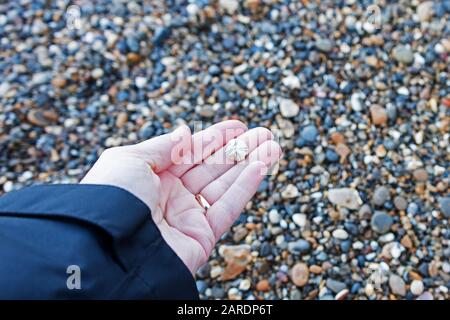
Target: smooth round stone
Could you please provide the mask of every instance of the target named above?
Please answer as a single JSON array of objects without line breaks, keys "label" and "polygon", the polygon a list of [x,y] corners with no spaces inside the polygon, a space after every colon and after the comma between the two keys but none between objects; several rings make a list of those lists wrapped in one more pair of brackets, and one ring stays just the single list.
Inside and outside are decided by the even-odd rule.
[{"label": "smooth round stone", "polygon": [[258,282],[255,287],[257,291],[268,292],[270,288],[270,284],[268,280],[267,279],[263,279]]},{"label": "smooth round stone", "polygon": [[225,290],[223,288],[219,287],[214,287],[211,292],[213,297],[216,299],[221,299],[225,298],[226,294]]},{"label": "smooth round stone", "polygon": [[139,130],[138,134],[141,139],[147,139],[153,136],[154,132],[154,130],[152,122],[148,121],[150,122],[146,122]]},{"label": "smooth round stone", "polygon": [[283,85],[291,89],[296,89],[300,88],[300,83],[299,78],[293,75],[290,75],[286,77],[282,80]]},{"label": "smooth round stone", "polygon": [[236,288],[233,287],[229,289],[227,295],[229,300],[241,300],[242,298],[241,292]]},{"label": "smooth round stone", "polygon": [[419,206],[416,203],[412,202],[410,204],[409,202],[407,209],[407,213],[413,215],[417,214],[419,210]]},{"label": "smooth round stone", "polygon": [[299,287],[303,287],[308,282],[309,276],[309,271],[308,266],[304,263],[299,263],[295,264],[291,271],[291,278],[294,284]]},{"label": "smooth round stone", "polygon": [[97,68],[93,70],[91,74],[94,79],[99,79],[103,77],[104,73],[103,69]]},{"label": "smooth round stone", "polygon": [[419,182],[423,182],[427,181],[428,177],[428,174],[426,170],[422,168],[414,170],[413,175],[414,179]]},{"label": "smooth round stone", "polygon": [[310,243],[308,241],[301,239],[298,240],[293,242],[289,242],[288,245],[288,249],[291,253],[298,254],[305,253],[309,251],[311,247]]},{"label": "smooth round stone", "polygon": [[392,293],[401,296],[405,296],[406,294],[406,289],[405,284],[402,278],[399,276],[395,274],[391,274],[389,278],[389,285]]},{"label": "smooth round stone", "polygon": [[348,233],[343,229],[337,229],[333,231],[332,234],[333,237],[340,240],[344,240],[348,238]]},{"label": "smooth round stone", "polygon": [[340,292],[345,289],[346,289],[346,283],[329,278],[326,280],[326,284],[327,288],[334,292],[336,294]]},{"label": "smooth round stone", "polygon": [[411,64],[414,60],[414,55],[412,51],[409,47],[402,45],[397,45],[393,50],[393,55],[396,60],[402,63],[407,64]]},{"label": "smooth round stone", "polygon": [[153,37],[152,39],[152,43],[156,46],[161,46],[165,40],[166,40],[170,37],[171,33],[171,29],[167,27],[159,27],[155,32]]},{"label": "smooth round stone", "polygon": [[281,99],[279,104],[280,112],[283,117],[288,118],[294,117],[298,115],[300,109],[298,105],[293,100],[289,99]]},{"label": "smooth round stone", "polygon": [[362,203],[362,201],[357,190],[349,188],[339,188],[335,189],[330,189],[328,193],[328,200],[332,203],[339,206],[354,210],[359,208]]},{"label": "smooth round stone", "polygon": [[272,249],[271,245],[267,242],[265,242],[261,245],[259,254],[261,257],[265,257],[267,256],[271,253]]},{"label": "smooth round stone", "polygon": [[421,295],[422,294],[424,289],[424,285],[422,281],[420,280],[414,280],[411,282],[410,289],[411,293],[417,296]]},{"label": "smooth round stone", "polygon": [[146,86],[147,82],[147,78],[146,77],[142,77],[140,76],[135,78],[135,83],[136,87],[140,88],[144,88]]},{"label": "smooth round stone", "polygon": [[278,224],[279,223],[281,218],[280,215],[277,210],[273,209],[269,211],[269,218],[270,222],[274,224]]},{"label": "smooth round stone", "polygon": [[134,37],[127,37],[126,40],[126,44],[129,50],[133,52],[138,52],[140,47],[138,40]]},{"label": "smooth round stone", "polygon": [[191,16],[195,16],[199,11],[199,7],[194,3],[191,3],[187,5],[186,8],[187,13]]},{"label": "smooth round stone", "polygon": [[362,97],[361,93],[353,93],[350,100],[352,109],[353,110],[357,112],[360,112],[363,108],[364,105],[362,101]]},{"label": "smooth round stone", "polygon": [[408,204],[405,198],[404,198],[400,196],[396,196],[394,199],[394,205],[398,211],[399,210],[402,211],[406,209]]},{"label": "smooth round stone", "polygon": [[386,111],[382,106],[378,105],[372,105],[370,108],[371,118],[374,125],[382,125],[386,124],[388,120],[388,116]]},{"label": "smooth round stone", "polygon": [[390,200],[390,192],[388,188],[384,186],[380,186],[375,189],[372,199],[374,204],[378,206],[383,206],[385,203],[386,202]]},{"label": "smooth round stone", "polygon": [[392,217],[390,215],[383,211],[376,211],[373,216],[371,220],[371,226],[373,230],[377,232],[382,234],[388,232],[393,222],[393,221]]},{"label": "smooth round stone", "polygon": [[388,117],[391,121],[395,121],[397,118],[397,109],[395,105],[391,104],[389,104],[386,108],[386,112]]},{"label": "smooth round stone", "polygon": [[302,295],[300,290],[296,289],[292,290],[289,297],[290,297],[290,300],[300,300],[302,299]]},{"label": "smooth round stone", "polygon": [[251,282],[250,279],[246,279],[248,278],[241,280],[239,284],[239,290],[244,291],[245,291],[249,290],[251,286]]},{"label": "smooth round stone", "polygon": [[316,140],[318,136],[319,132],[315,125],[308,125],[302,129],[300,136],[304,139],[305,142],[310,143],[314,143]]},{"label": "smooth round stone", "polygon": [[302,228],[306,226],[307,222],[307,218],[306,214],[298,213],[297,213],[292,216],[292,221],[297,225]]},{"label": "smooth round stone", "polygon": [[209,263],[205,263],[198,269],[196,273],[197,277],[201,279],[205,278],[209,276],[211,271],[211,265]]},{"label": "smooth round stone", "polygon": [[434,299],[431,293],[427,291],[425,292],[418,297],[417,300],[434,300]]},{"label": "smooth round stone", "polygon": [[434,13],[434,2],[432,1],[426,1],[422,2],[418,5],[416,10],[417,16],[421,22],[425,22],[429,21],[432,17]]},{"label": "smooth round stone", "polygon": [[445,217],[449,218],[450,216],[450,197],[443,197],[439,199],[439,202],[441,210]]},{"label": "smooth round stone", "polygon": [[333,48],[334,45],[332,41],[328,39],[320,39],[316,41],[315,45],[318,50],[325,52],[330,52]]},{"label": "smooth round stone", "polygon": [[213,76],[216,76],[220,74],[221,73],[221,69],[216,65],[211,65],[208,70],[209,74]]},{"label": "smooth round stone", "polygon": [[198,290],[200,294],[204,294],[208,286],[206,282],[207,281],[201,280],[197,280],[196,282],[197,290]]},{"label": "smooth round stone", "polygon": [[330,149],[327,149],[326,154],[326,159],[331,162],[338,162],[340,158],[340,156],[334,151]]},{"label": "smooth round stone", "polygon": [[297,198],[297,197],[299,194],[299,192],[296,186],[292,184],[288,184],[281,193],[282,198],[285,199],[290,199]]},{"label": "smooth round stone", "polygon": [[236,0],[219,0],[219,6],[227,12],[227,13],[232,14],[236,12],[236,11],[239,7],[239,2]]},{"label": "smooth round stone", "polygon": [[12,191],[14,188],[14,183],[11,181],[6,181],[3,185],[3,189],[5,193]]}]

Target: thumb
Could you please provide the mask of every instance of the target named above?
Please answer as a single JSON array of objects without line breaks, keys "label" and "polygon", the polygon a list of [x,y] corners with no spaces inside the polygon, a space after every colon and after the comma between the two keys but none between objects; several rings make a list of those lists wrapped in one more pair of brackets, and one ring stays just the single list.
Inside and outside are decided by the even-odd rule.
[{"label": "thumb", "polygon": [[133,146],[140,156],[151,166],[152,170],[156,173],[160,172],[168,168],[172,165],[181,163],[186,156],[190,153],[191,147],[191,142],[192,138],[190,129],[187,125],[182,125],[173,132],[147,140]]}]

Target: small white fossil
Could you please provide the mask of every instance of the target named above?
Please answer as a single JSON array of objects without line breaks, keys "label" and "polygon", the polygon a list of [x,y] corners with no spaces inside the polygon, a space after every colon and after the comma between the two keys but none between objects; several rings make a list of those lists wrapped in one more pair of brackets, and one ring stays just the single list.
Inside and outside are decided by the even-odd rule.
[{"label": "small white fossil", "polygon": [[248,153],[249,149],[245,142],[242,141],[237,139],[233,139],[228,142],[228,143],[225,150],[226,155],[228,159],[238,162],[244,160]]}]

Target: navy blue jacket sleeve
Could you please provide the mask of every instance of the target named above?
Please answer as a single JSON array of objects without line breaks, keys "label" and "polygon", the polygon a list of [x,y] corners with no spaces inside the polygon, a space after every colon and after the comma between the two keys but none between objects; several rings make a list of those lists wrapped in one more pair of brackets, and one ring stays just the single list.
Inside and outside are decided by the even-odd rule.
[{"label": "navy blue jacket sleeve", "polygon": [[150,214],[150,209],[141,201],[129,192],[113,186],[80,184],[78,185],[51,185],[35,186],[12,192],[0,197],[0,298],[7,299],[198,299],[198,294],[193,277],[185,265],[164,241]]}]

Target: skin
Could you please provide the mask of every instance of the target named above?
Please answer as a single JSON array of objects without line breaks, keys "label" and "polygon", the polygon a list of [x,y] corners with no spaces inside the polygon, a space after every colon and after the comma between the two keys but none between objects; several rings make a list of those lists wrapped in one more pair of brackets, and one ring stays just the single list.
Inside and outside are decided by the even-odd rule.
[{"label": "skin", "polygon": [[[242,122],[231,120],[218,123],[192,135],[188,126],[182,126],[171,133],[153,138],[138,144],[107,149],[80,183],[103,184],[117,186],[130,192],[144,202],[151,210],[152,217],[166,242],[181,259],[192,273],[205,263],[219,238],[228,230],[256,192],[268,169],[281,158],[281,150],[269,130],[261,127],[248,130]],[[225,144],[233,138],[243,140],[249,147],[249,154],[243,162],[235,163],[225,157]],[[211,206],[206,210],[196,198],[196,194],[201,194]]]}]

